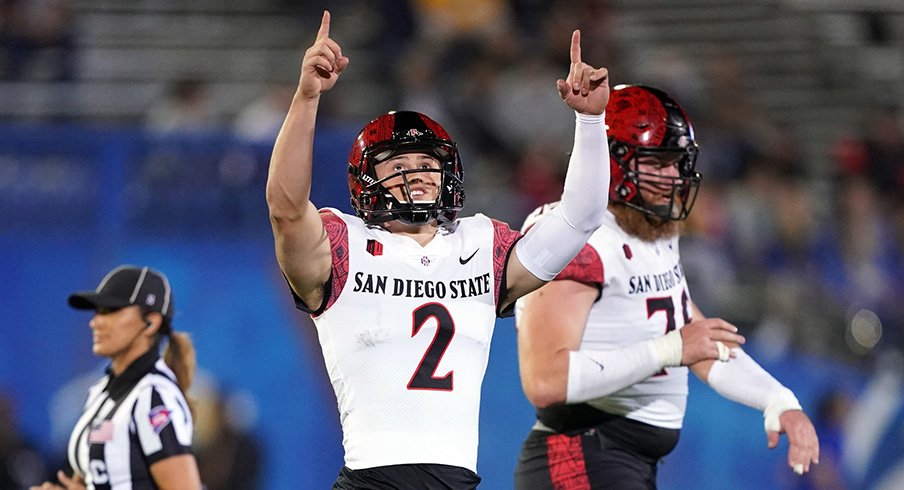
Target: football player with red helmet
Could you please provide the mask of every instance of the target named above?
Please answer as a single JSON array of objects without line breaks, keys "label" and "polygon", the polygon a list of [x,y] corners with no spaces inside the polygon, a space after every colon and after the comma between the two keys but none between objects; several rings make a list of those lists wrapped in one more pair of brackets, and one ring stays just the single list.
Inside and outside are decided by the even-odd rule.
[{"label": "football player with red helmet", "polygon": [[[610,155],[610,200],[606,219],[573,261],[553,281],[518,301],[516,311],[521,379],[526,396],[537,409],[537,421],[523,445],[515,473],[517,490],[572,488],[589,489],[656,488],[657,463],[676,446],[686,407],[688,368],[725,397],[763,411],[769,447],[776,447],[781,432],[789,438],[788,464],[798,475],[808,471],[812,462],[818,462],[819,448],[816,433],[793,393],[767,373],[739,347],[745,342],[736,327],[718,318],[706,318],[692,302],[681,265],[678,239],[681,223],[691,211],[702,177],[696,169],[697,146],[692,125],[682,106],[664,92],[648,86],[624,85],[613,88],[606,110]],[[561,204],[555,203],[538,208],[525,222],[526,229]]]},{"label": "football player with red helmet", "polygon": [[439,123],[418,112],[392,111],[366,124],[350,150],[348,180],[354,217],[332,208],[317,209],[310,201],[313,138],[319,98],[333,87],[350,62],[330,33],[330,15],[325,11],[315,43],[305,52],[298,87],[273,151],[266,194],[278,260],[298,308],[312,314],[340,413],[346,461],[333,488],[475,488],[480,480],[476,473],[480,393],[496,317],[510,313],[516,299],[548,282],[567,265],[602,221],[609,196],[596,190],[609,185],[604,112],[609,95],[608,71],[582,62],[579,31],[572,35],[570,71],[566,79],[556,81],[560,97],[576,113],[575,138],[561,204],[524,235],[482,214],[463,218],[458,216],[465,199],[462,162],[455,141]]}]

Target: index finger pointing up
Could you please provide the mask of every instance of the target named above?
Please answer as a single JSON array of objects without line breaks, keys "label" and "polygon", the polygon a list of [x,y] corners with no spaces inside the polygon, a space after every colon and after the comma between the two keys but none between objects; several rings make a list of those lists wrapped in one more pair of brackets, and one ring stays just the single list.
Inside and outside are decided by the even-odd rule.
[{"label": "index finger pointing up", "polygon": [[329,36],[330,24],[330,15],[329,11],[325,10],[322,18],[320,27],[317,35],[317,39],[321,39]]},{"label": "index finger pointing up", "polygon": [[571,63],[580,63],[581,61],[580,33],[580,30],[575,30],[572,35],[571,48],[570,53]]}]

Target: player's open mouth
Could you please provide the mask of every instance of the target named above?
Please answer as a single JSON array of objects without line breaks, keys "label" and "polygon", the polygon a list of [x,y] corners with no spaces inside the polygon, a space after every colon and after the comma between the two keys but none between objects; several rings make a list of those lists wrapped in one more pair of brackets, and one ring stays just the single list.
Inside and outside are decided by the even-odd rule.
[{"label": "player's open mouth", "polygon": [[418,187],[416,188],[410,188],[410,194],[411,200],[416,203],[431,202],[435,199],[430,197],[430,194],[427,189]]}]

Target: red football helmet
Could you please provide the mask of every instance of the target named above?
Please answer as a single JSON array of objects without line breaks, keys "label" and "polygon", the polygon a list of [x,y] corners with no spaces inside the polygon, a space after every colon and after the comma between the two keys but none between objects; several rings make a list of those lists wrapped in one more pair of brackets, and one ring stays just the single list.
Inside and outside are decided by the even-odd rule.
[{"label": "red football helmet", "polygon": [[[682,107],[667,94],[657,89],[640,85],[619,85],[612,90],[606,112],[611,168],[610,198],[651,216],[669,220],[682,220],[687,218],[695,201],[702,176],[695,168],[698,151],[691,122]],[[677,160],[678,177],[669,177],[639,172],[638,157],[651,157],[662,160]],[[646,181],[660,187],[666,185],[672,187],[670,203],[666,206],[645,203],[640,190],[640,183]]]},{"label": "red football helmet", "polygon": [[[392,111],[373,120],[363,127],[351,149],[349,157],[348,179],[352,206],[360,218],[370,225],[395,220],[410,224],[424,224],[436,219],[440,225],[453,222],[464,203],[463,171],[458,150],[455,143],[441,125],[421,113],[409,111]],[[376,178],[375,165],[399,153],[424,152],[436,158],[440,161],[440,170],[402,170],[382,179]],[[418,172],[436,172],[441,174],[438,196],[434,202],[417,202],[412,198],[407,175]],[[382,184],[397,177],[402,177],[404,191],[408,197],[406,202],[398,201]]]}]

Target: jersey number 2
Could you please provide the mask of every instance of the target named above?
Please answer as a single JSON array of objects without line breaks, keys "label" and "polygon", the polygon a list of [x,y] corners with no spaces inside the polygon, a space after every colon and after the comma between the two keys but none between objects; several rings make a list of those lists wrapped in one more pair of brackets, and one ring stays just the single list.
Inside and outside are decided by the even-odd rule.
[{"label": "jersey number 2", "polygon": [[428,390],[451,391],[453,387],[453,372],[450,371],[442,377],[436,377],[436,369],[455,333],[454,323],[450,314],[443,305],[436,303],[428,303],[417,308],[413,313],[412,337],[418,334],[423,325],[431,318],[435,318],[438,324],[434,337],[407,386],[410,390]]}]

